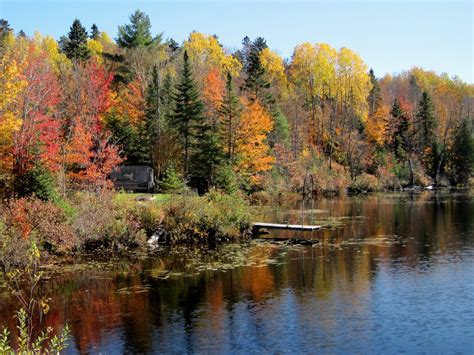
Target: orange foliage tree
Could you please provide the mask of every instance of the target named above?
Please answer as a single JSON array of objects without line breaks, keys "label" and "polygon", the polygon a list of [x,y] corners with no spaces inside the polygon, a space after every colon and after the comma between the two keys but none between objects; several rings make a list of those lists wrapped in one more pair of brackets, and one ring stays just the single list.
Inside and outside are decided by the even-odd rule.
[{"label": "orange foliage tree", "polygon": [[272,165],[275,161],[274,157],[269,154],[269,147],[266,141],[268,133],[273,129],[273,123],[271,117],[258,101],[252,102],[244,102],[244,110],[241,116],[236,137],[236,154],[238,158],[236,166],[237,171],[250,177],[253,182],[258,182],[259,178],[258,174],[271,169]]},{"label": "orange foliage tree", "polygon": [[81,106],[87,109],[69,112],[74,117],[69,117],[72,124],[69,129],[69,137],[64,156],[67,169],[67,176],[72,183],[80,185],[103,186],[109,186],[108,176],[116,165],[120,164],[122,160],[119,155],[119,149],[111,140],[111,134],[105,129],[102,118],[110,107],[112,94],[110,88],[113,76],[109,73],[95,60],[91,60],[84,67],[76,66],[76,77],[80,76],[81,80],[77,80],[74,87],[76,103],[82,102]]}]

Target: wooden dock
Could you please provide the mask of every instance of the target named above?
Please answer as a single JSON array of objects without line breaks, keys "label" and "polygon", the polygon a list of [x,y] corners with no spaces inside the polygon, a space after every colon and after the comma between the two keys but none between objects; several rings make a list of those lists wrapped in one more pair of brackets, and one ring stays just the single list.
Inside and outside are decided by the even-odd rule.
[{"label": "wooden dock", "polygon": [[301,225],[281,224],[257,222],[253,224],[253,228],[258,229],[260,228],[275,229],[295,230],[302,231],[311,231],[318,230],[322,227],[318,225]]}]

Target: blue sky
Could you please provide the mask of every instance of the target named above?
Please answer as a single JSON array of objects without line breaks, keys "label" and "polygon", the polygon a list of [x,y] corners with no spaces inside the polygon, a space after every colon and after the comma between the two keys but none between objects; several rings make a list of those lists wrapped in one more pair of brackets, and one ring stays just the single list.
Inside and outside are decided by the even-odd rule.
[{"label": "blue sky", "polygon": [[178,0],[171,1],[63,0],[45,0],[41,1],[25,0],[0,0],[0,17],[7,19],[16,31],[23,29],[28,35],[37,30],[44,34],[49,34],[56,38],[67,33],[74,18],[78,17],[87,29],[94,23],[115,38],[118,24],[128,23],[128,15],[138,8],[150,15],[154,34],[163,32],[165,37],[172,37],[180,43],[194,30],[210,34],[217,34],[224,45],[232,49],[238,48],[244,35],[251,37],[263,36],[271,48],[284,57],[290,57],[295,45],[304,42],[326,42],[336,48],[346,46],[359,53],[368,65],[373,68],[378,76],[388,73],[396,73],[415,66],[459,76],[465,81],[473,83],[473,1],[360,1],[350,0],[296,1],[246,0],[222,1]]}]

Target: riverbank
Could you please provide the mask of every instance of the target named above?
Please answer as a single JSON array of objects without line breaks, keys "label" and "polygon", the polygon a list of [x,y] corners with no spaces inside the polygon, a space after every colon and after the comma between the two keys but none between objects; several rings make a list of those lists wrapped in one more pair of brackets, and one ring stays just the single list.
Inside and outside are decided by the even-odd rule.
[{"label": "riverbank", "polygon": [[[264,213],[257,216],[256,210],[264,206],[286,206],[291,209],[298,205],[301,195],[296,193],[281,193],[273,195],[264,191],[247,196],[238,193],[228,194],[213,190],[202,196],[188,193],[178,194],[137,194],[117,193],[108,190],[94,193],[80,192],[69,195],[67,198],[53,201],[44,201],[33,197],[9,200],[0,209],[0,265],[7,269],[19,267],[27,262],[27,250],[33,240],[39,247],[43,256],[53,256],[81,255],[87,253],[138,253],[158,244],[173,245],[213,245],[233,241],[247,241],[251,234],[251,223],[256,221],[263,222],[275,222],[275,217],[267,217]],[[303,220],[298,208],[294,219],[290,216],[282,221],[286,223],[290,220],[296,224],[312,222]],[[320,221],[325,226],[337,225],[339,221]],[[421,193],[423,189],[415,190],[411,193]],[[306,209],[312,205],[308,201]]]},{"label": "riverbank", "polygon": [[245,239],[250,231],[251,210],[249,202],[239,194],[228,195],[217,191],[212,191],[202,196],[188,194],[172,195],[154,195],[146,196],[103,191],[94,193],[80,192],[72,194],[66,198],[54,201],[44,201],[34,197],[9,200],[0,210],[0,263],[8,268],[24,264],[27,258],[27,251],[32,240],[36,242],[44,254],[63,255],[105,251],[115,252],[144,249],[150,239],[158,243],[175,244],[208,244]]}]

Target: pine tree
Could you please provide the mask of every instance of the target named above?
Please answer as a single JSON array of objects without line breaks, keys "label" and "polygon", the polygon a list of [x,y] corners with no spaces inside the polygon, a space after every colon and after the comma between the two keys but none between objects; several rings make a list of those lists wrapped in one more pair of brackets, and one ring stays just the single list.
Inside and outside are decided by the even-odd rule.
[{"label": "pine tree", "polygon": [[194,150],[192,156],[192,165],[190,166],[191,178],[191,185],[197,188],[199,193],[207,192],[212,185],[214,185],[217,170],[222,163],[223,157],[223,153],[220,141],[219,136],[212,126],[206,122],[204,122],[197,126],[194,144]]},{"label": "pine tree", "polygon": [[180,47],[179,43],[177,42],[172,38],[171,38],[166,41],[168,42],[166,42],[169,48],[172,53],[175,53]]},{"label": "pine tree", "polygon": [[408,148],[408,139],[409,121],[407,113],[405,112],[397,99],[395,99],[390,113],[396,122],[394,123],[395,129],[392,145],[393,150],[398,159],[402,160],[406,157],[406,153]]},{"label": "pine tree", "polygon": [[374,114],[381,103],[381,98],[382,100],[380,86],[377,78],[375,77],[373,69],[370,69],[369,74],[370,79],[372,86],[372,88],[370,92],[367,100],[369,105],[369,116],[372,116]]},{"label": "pine tree", "polygon": [[469,127],[467,118],[465,119],[456,131],[453,145],[451,151],[451,166],[452,164],[451,181],[455,184],[464,184],[468,182],[474,171],[474,137],[472,131]]},{"label": "pine tree", "polygon": [[153,38],[151,34],[151,23],[149,17],[144,13],[137,9],[129,18],[130,24],[119,26],[118,31],[118,35],[117,42],[120,47],[125,48],[132,48],[148,46],[153,42]]},{"label": "pine tree", "polygon": [[183,160],[183,166],[184,176],[188,178],[189,170],[189,166],[193,141],[196,136],[196,128],[203,123],[203,105],[199,97],[199,93],[193,79],[187,51],[184,51],[184,58],[180,81],[176,88],[176,93],[174,97],[175,106],[173,115],[172,126],[178,134],[184,155]]},{"label": "pine tree", "polygon": [[152,79],[149,84],[147,89],[146,104],[146,117],[148,129],[150,137],[150,145],[160,136],[162,126],[161,117],[161,99],[160,80],[157,68],[158,67],[154,66],[152,74]]},{"label": "pine tree", "polygon": [[395,99],[390,113],[395,121],[394,124],[395,128],[392,146],[395,155],[400,162],[404,162],[408,161],[409,169],[409,183],[411,187],[414,183],[414,179],[413,164],[411,157],[411,150],[410,128],[408,112],[405,110],[397,99]]},{"label": "pine tree", "polygon": [[2,18],[0,18],[0,47],[1,47],[4,40],[11,31],[12,33],[12,30],[8,21]]},{"label": "pine tree", "polygon": [[90,52],[87,46],[87,41],[88,37],[86,29],[82,26],[81,22],[77,19],[75,19],[70,29],[67,40],[64,44],[64,52],[68,58],[74,61],[80,61],[88,59],[90,56]]},{"label": "pine tree", "polygon": [[99,39],[100,31],[98,29],[97,25],[94,23],[91,27],[91,31],[90,38],[93,40],[97,40]]},{"label": "pine tree", "polygon": [[235,130],[236,132],[238,118],[240,114],[240,109],[239,100],[234,88],[233,81],[231,74],[227,72],[226,89],[225,94],[223,98],[219,112],[222,124],[222,135],[224,138],[224,143],[226,147],[226,154],[230,164],[232,165],[234,161],[235,145]]},{"label": "pine tree", "polygon": [[163,179],[160,181],[159,185],[161,190],[165,192],[177,193],[178,192],[184,188],[184,183],[182,178],[176,171],[173,166],[168,166],[165,171]]},{"label": "pine tree", "polygon": [[243,89],[249,92],[251,100],[258,100],[263,103],[266,104],[272,103],[273,99],[271,95],[268,91],[270,84],[264,77],[265,71],[260,60],[260,54],[267,46],[266,42],[263,38],[259,37],[250,44],[249,50],[246,50],[247,56],[244,62],[244,67],[246,74],[246,79],[244,83]]},{"label": "pine tree", "polygon": [[431,147],[435,142],[435,135],[436,119],[434,115],[434,109],[433,104],[431,98],[427,92],[423,90],[421,101],[420,99],[418,111],[416,115],[417,130],[419,135],[418,140],[421,149],[424,150]]}]

